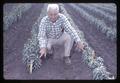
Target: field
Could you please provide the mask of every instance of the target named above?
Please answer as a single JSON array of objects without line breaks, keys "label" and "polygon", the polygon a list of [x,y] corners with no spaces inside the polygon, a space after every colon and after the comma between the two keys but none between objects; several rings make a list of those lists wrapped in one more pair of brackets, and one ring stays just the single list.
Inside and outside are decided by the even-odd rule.
[{"label": "field", "polygon": [[[3,33],[4,39],[4,43],[3,68],[4,78],[7,79],[23,79],[27,80],[32,79],[39,79],[37,80],[44,79],[63,79],[63,80],[67,79],[71,79],[76,80],[74,79],[85,80],[92,80],[94,77],[93,73],[94,74],[93,70],[86,61],[83,55],[86,53],[82,53],[76,50],[74,45],[71,52],[71,57],[72,63],[71,65],[67,65],[63,63],[63,60],[61,56],[63,55],[63,46],[54,46],[55,49],[54,58],[50,58],[44,61],[44,62],[40,68],[35,71],[31,74],[30,75],[28,71],[25,64],[24,65],[23,60],[25,56],[30,56],[26,53],[33,51],[37,48],[36,53],[38,50],[38,44],[36,39],[38,31],[38,26],[42,17],[46,15],[46,10],[47,4],[39,4],[33,3],[35,4],[27,4],[23,6],[26,8],[21,8],[23,4],[20,4],[19,9],[18,7],[20,13],[13,12],[11,13],[15,13],[10,16],[13,16],[11,22],[4,20],[4,27],[2,28],[5,28]],[[90,48],[96,52],[96,57],[100,57],[104,60],[103,62],[104,66],[108,72],[110,72],[116,79],[117,73],[117,61],[116,48],[117,50],[116,44],[117,36],[116,38],[117,33],[116,20],[117,20],[116,15],[116,5],[112,3],[106,4],[98,3],[94,4],[90,3],[86,4],[82,3],[73,3],[66,3],[62,4],[58,4],[62,7],[60,12],[66,15],[75,29],[81,32],[80,34],[82,39],[87,43]],[[9,15],[8,13],[12,11],[13,6],[17,6],[19,5],[5,4],[4,7],[4,17]],[[14,15],[18,15],[19,16],[14,16]],[[36,54],[37,56],[40,54]],[[13,19],[18,19],[16,20]]]}]

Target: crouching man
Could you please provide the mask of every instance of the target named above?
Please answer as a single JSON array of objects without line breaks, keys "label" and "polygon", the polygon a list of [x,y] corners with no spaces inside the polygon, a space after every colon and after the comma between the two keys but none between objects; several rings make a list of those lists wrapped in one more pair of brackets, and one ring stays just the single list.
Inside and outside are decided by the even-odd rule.
[{"label": "crouching man", "polygon": [[73,45],[74,40],[81,51],[82,49],[83,51],[84,46],[79,37],[76,31],[71,25],[67,18],[63,14],[59,13],[59,6],[56,4],[48,4],[47,11],[47,16],[43,17],[39,26],[38,40],[39,40],[40,53],[40,55],[41,53],[40,58],[43,56],[46,57],[46,55],[51,49],[52,45],[59,44],[64,44],[65,51],[64,55],[64,59],[66,64],[70,64],[71,63],[70,56],[70,52]]}]

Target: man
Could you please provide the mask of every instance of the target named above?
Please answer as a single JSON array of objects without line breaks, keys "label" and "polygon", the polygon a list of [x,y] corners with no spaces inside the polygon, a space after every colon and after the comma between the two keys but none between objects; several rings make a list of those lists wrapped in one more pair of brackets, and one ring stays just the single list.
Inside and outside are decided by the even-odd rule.
[{"label": "man", "polygon": [[59,13],[59,6],[56,4],[48,4],[47,11],[47,16],[43,17],[39,26],[39,30],[38,37],[40,49],[40,59],[43,56],[47,57],[46,56],[46,55],[49,51],[50,52],[52,45],[57,44],[64,44],[65,51],[64,58],[66,64],[70,64],[71,62],[70,57],[70,53],[74,40],[77,44],[77,48],[78,46],[82,51],[84,47],[84,46],[79,37],[75,29],[73,28],[68,20],[63,14]]}]

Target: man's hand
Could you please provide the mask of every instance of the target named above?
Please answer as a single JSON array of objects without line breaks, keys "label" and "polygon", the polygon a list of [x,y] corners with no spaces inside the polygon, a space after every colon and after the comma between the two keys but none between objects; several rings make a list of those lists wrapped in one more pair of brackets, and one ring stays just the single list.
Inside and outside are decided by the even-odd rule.
[{"label": "man's hand", "polygon": [[78,48],[83,51],[85,46],[84,43],[78,42],[77,43],[77,48]]},{"label": "man's hand", "polygon": [[41,53],[40,58],[44,55],[45,59],[46,58],[46,54],[47,54],[46,48],[41,48],[40,53],[40,55]]}]

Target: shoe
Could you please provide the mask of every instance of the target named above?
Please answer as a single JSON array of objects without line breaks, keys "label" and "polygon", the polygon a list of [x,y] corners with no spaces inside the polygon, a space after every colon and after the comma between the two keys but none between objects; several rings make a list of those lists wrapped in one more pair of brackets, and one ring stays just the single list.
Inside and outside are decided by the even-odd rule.
[{"label": "shoe", "polygon": [[54,54],[52,53],[54,53],[54,49],[52,48],[49,52],[48,50],[47,57],[48,58],[53,58]]},{"label": "shoe", "polygon": [[65,64],[70,65],[71,64],[71,60],[70,57],[64,57],[64,60]]},{"label": "shoe", "polygon": [[49,54],[49,52],[46,57],[46,59],[52,58],[50,59],[52,59],[54,55],[53,54]]}]

